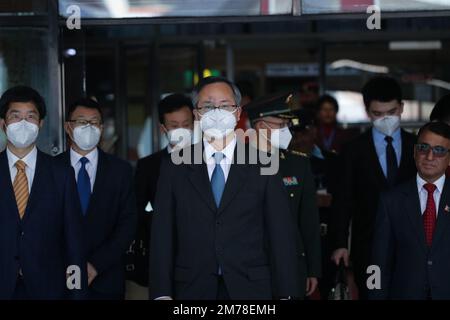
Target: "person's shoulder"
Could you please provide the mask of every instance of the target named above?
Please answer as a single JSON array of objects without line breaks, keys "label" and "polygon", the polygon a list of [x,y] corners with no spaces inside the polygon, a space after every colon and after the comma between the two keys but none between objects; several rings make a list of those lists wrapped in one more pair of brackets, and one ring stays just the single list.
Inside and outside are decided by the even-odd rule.
[{"label": "person's shoulder", "polygon": [[407,131],[403,129],[401,129],[402,139],[405,139],[407,142],[414,143],[417,141],[417,136],[414,134]]},{"label": "person's shoulder", "polygon": [[138,164],[147,164],[152,163],[159,160],[166,152],[167,154],[167,149],[165,148],[161,150],[160,150],[149,155],[139,159],[138,162]]},{"label": "person's shoulder", "polygon": [[126,169],[127,170],[132,170],[132,168],[131,164],[127,161],[120,158],[116,156],[105,152],[99,149],[99,161],[101,156],[102,157],[109,162],[111,166],[115,167],[120,170]]},{"label": "person's shoulder", "polygon": [[366,148],[370,145],[370,140],[372,137],[371,129],[368,129],[368,130],[353,137],[345,143],[343,144],[341,152],[343,154],[349,153],[351,154],[355,154],[354,150],[358,150]]},{"label": "person's shoulder", "polygon": [[390,204],[400,203],[398,200],[402,198],[402,197],[409,196],[416,193],[417,184],[416,177],[417,176],[414,176],[391,188],[382,192],[381,191],[381,196],[384,200]]}]

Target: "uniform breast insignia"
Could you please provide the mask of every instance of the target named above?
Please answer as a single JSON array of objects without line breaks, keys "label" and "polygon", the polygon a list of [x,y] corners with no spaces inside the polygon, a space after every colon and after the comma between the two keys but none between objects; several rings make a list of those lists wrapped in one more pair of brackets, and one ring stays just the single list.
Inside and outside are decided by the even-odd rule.
[{"label": "uniform breast insignia", "polygon": [[293,176],[289,177],[283,177],[283,181],[285,186],[287,187],[288,186],[292,186],[299,185],[299,183],[297,179],[297,177]]}]

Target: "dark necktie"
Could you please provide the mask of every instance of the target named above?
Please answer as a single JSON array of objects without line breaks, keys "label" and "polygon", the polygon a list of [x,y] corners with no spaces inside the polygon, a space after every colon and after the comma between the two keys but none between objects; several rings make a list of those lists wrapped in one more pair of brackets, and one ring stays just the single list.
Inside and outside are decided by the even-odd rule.
[{"label": "dark necktie", "polygon": [[87,209],[88,209],[89,201],[91,193],[91,188],[90,179],[86,169],[86,165],[89,161],[87,158],[83,157],[80,160],[81,164],[81,167],[78,173],[77,184],[78,191],[83,215],[86,215]]},{"label": "dark necktie", "polygon": [[394,186],[397,178],[398,170],[398,165],[395,150],[392,144],[393,139],[391,136],[387,136],[386,135],[385,139],[386,143],[387,141],[386,152],[387,176],[386,176],[388,183],[389,186]]},{"label": "dark necktie", "polygon": [[434,232],[436,224],[436,206],[433,195],[436,188],[435,184],[428,183],[423,186],[428,193],[426,207],[423,217],[424,228],[427,245],[431,247]]},{"label": "dark necktie", "polygon": [[215,162],[215,166],[211,179],[211,184],[214,197],[217,208],[219,208],[222,195],[224,190],[225,184],[225,178],[224,173],[220,165],[220,161],[224,158],[224,154],[220,152],[216,152],[214,155]]}]

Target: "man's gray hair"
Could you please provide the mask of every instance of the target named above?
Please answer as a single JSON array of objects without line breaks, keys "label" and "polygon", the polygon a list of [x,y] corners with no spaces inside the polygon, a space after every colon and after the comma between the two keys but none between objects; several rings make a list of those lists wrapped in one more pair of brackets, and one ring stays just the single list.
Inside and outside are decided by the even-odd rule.
[{"label": "man's gray hair", "polygon": [[241,103],[242,97],[240,91],[236,85],[227,79],[226,78],[218,77],[209,77],[201,80],[198,85],[194,88],[191,94],[191,98],[194,108],[196,108],[198,103],[199,97],[199,92],[206,86],[210,84],[217,83],[224,83],[228,85],[232,89],[235,103],[239,108]]}]

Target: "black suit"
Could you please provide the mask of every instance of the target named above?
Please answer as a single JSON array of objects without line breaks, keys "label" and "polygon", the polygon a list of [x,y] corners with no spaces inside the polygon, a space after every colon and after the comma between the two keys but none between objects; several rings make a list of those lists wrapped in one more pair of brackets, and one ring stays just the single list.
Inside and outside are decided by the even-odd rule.
[{"label": "black suit", "polygon": [[[218,295],[218,265],[221,269],[226,288],[231,299],[267,299],[284,296],[300,296],[299,269],[299,253],[295,229],[290,212],[286,191],[279,175],[260,175],[260,164],[231,164],[229,173],[219,208],[216,207],[205,163],[175,165],[170,159],[162,164],[155,205],[151,236],[150,275],[150,297],[171,296],[176,299],[216,299]],[[190,150],[194,155],[194,148],[202,156],[202,144],[196,144],[183,151]],[[236,160],[236,148],[234,154]]]},{"label": "black suit", "polygon": [[[356,282],[359,288],[361,298],[367,298],[366,279],[366,269],[369,263],[371,248],[373,227],[380,193],[389,187],[379,162],[372,136],[372,129],[369,130],[344,146],[339,162],[340,174],[339,184],[333,204],[335,210],[330,221],[330,235],[332,243],[334,249],[341,248],[347,248],[350,220],[352,220],[351,256]],[[416,169],[413,157],[413,151],[416,137],[405,131],[401,130],[402,150],[397,180],[397,185],[415,175]]]},{"label": "black suit", "polygon": [[373,257],[373,263],[379,266],[381,271],[381,290],[369,290],[369,297],[373,299],[450,299],[450,215],[448,207],[450,203],[450,181],[446,179],[440,201],[436,206],[438,214],[431,248],[426,245],[423,220],[420,204],[416,179],[415,178],[387,193],[382,195],[377,216],[377,221],[374,234]]},{"label": "black suit", "polygon": [[136,195],[138,215],[138,225],[136,238],[129,250],[129,263],[127,275],[127,279],[132,280],[143,286],[148,286],[149,262],[148,254],[149,250],[149,244],[152,212],[147,212],[146,208],[149,202],[153,207],[156,194],[157,184],[160,172],[161,162],[163,158],[169,158],[169,154],[166,148],[141,159],[137,163],[135,178]]},{"label": "black suit", "polygon": [[[0,153],[0,297],[0,299],[9,299],[13,298],[20,268],[23,272],[23,282],[27,292],[20,298],[46,299],[84,298],[87,291],[86,262],[83,241],[81,214],[81,210],[79,205],[73,172],[69,166],[58,163],[49,156],[38,150],[34,177],[25,213],[20,220],[11,178],[6,151]],[[79,266],[82,272],[82,290],[76,290],[68,291],[66,284],[66,272],[69,265]]]},{"label": "black suit", "polygon": [[[132,168],[128,163],[114,156],[107,154],[99,149],[97,171],[93,191],[90,200],[88,210],[84,219],[84,229],[87,248],[87,260],[97,269],[98,275],[91,284],[90,289],[91,297],[121,298],[124,294],[125,277],[124,272],[124,254],[135,234],[136,226],[136,219],[135,198],[133,186]],[[70,152],[68,151],[57,157],[59,161],[70,164]]]}]

